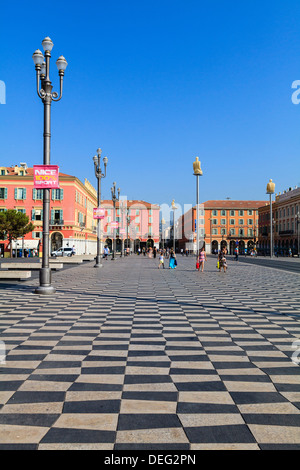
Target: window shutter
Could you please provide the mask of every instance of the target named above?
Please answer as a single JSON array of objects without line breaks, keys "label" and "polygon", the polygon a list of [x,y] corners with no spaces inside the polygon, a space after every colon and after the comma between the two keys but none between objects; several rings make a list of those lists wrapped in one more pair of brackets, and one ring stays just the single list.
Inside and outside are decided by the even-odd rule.
[{"label": "window shutter", "polygon": [[35,187],[33,190],[33,200],[36,200],[37,198],[37,193]]},{"label": "window shutter", "polygon": [[5,187],[4,194],[4,199],[7,199],[8,191],[7,187],[6,189]]},{"label": "window shutter", "polygon": [[60,213],[60,220],[63,220],[63,211],[61,208]]},{"label": "window shutter", "polygon": [[35,209],[33,209],[32,212],[32,220],[35,221]]},{"label": "window shutter", "polygon": [[16,201],[18,197],[18,188],[15,188],[14,193],[14,197]]},{"label": "window shutter", "polygon": [[64,189],[60,189],[60,200],[63,200],[64,194]]},{"label": "window shutter", "polygon": [[54,220],[54,210],[51,210],[51,220]]},{"label": "window shutter", "polygon": [[23,188],[23,200],[26,200],[26,192],[27,192],[26,188]]}]

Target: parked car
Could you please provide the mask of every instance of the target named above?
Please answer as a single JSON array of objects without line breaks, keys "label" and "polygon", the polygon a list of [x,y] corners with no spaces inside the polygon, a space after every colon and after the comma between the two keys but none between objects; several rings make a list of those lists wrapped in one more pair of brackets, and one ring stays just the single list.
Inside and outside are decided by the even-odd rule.
[{"label": "parked car", "polygon": [[58,250],[51,252],[51,257],[66,256],[72,256],[73,251],[72,248],[59,248]]}]

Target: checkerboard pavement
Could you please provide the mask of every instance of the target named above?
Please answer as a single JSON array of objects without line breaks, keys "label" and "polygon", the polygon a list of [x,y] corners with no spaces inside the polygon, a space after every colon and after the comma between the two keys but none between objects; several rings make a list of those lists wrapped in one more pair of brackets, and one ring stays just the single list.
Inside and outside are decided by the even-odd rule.
[{"label": "checkerboard pavement", "polygon": [[158,261],[134,255],[114,262],[104,260],[102,269],[94,269],[93,261],[53,274],[53,283],[57,289],[56,294],[50,297],[38,296],[32,292],[38,281],[32,280],[15,285],[0,285],[0,338],[6,346],[6,363],[0,366],[0,449],[54,449],[159,450],[242,449],[300,449],[300,367],[291,360],[297,353],[294,342],[300,339],[300,275],[274,269],[230,262],[227,274],[217,272],[215,259],[209,258],[203,274],[196,271],[194,258],[179,257],[177,270],[157,269]]}]

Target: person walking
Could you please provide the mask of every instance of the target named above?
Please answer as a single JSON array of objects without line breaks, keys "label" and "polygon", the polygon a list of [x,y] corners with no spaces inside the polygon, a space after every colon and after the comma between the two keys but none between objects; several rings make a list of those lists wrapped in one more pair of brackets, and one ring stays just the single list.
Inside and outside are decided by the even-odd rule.
[{"label": "person walking", "polygon": [[159,256],[159,264],[158,268],[160,268],[162,265],[163,269],[165,268],[164,263],[164,256],[162,251]]},{"label": "person walking", "polygon": [[200,253],[198,257],[198,271],[204,272],[204,264],[207,259],[205,249],[203,246],[200,251]]},{"label": "person walking", "polygon": [[171,269],[175,269],[176,267],[176,256],[173,250],[173,248],[170,252],[170,256],[169,267]]},{"label": "person walking", "polygon": [[235,261],[238,261],[239,250],[238,246],[236,246],[235,251]]},{"label": "person walking", "polygon": [[221,272],[221,268],[223,267],[224,273],[226,273],[227,267],[227,263],[225,249],[221,249],[218,256],[219,266],[219,272]]}]

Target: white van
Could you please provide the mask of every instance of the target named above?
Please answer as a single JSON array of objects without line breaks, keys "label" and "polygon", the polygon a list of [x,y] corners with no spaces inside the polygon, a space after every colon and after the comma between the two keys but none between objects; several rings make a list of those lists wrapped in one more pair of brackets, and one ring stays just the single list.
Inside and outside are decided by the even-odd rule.
[{"label": "white van", "polygon": [[66,256],[72,256],[73,251],[72,248],[59,248],[58,250],[51,252],[51,257]]}]

